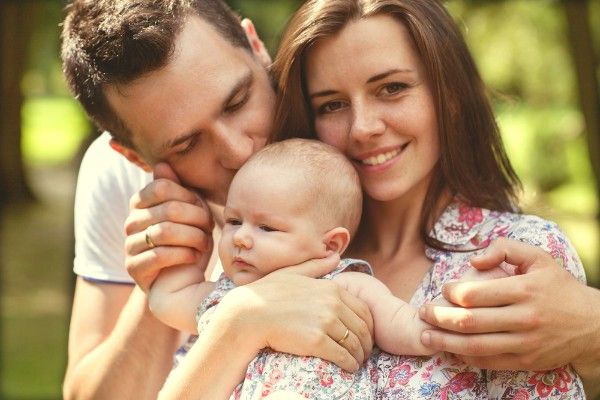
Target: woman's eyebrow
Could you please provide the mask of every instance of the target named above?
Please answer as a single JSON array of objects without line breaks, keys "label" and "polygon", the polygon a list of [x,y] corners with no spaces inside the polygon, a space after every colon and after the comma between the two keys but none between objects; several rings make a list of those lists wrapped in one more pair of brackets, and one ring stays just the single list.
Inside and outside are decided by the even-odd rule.
[{"label": "woman's eyebrow", "polygon": [[373,76],[369,78],[366,82],[367,83],[372,83],[386,78],[391,75],[399,73],[409,73],[414,72],[410,69],[391,69],[389,70]]},{"label": "woman's eyebrow", "polygon": [[[396,69],[391,69],[381,73],[375,75],[369,78],[366,82],[368,84],[382,80],[392,75],[400,73],[411,73],[414,71],[411,69],[404,69],[394,68]],[[328,89],[310,94],[309,98],[313,99],[319,97],[324,97],[332,95],[338,93],[337,91],[331,89]]]}]

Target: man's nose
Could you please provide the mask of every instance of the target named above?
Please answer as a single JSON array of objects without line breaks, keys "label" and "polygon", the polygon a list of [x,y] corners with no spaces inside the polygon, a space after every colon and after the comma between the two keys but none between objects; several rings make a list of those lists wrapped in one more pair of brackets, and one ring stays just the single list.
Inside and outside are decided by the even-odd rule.
[{"label": "man's nose", "polygon": [[241,129],[237,129],[229,127],[221,123],[217,123],[213,130],[213,134],[215,145],[215,150],[220,163],[224,168],[236,170],[240,168],[248,159],[253,154],[254,148],[254,144],[251,138]]}]

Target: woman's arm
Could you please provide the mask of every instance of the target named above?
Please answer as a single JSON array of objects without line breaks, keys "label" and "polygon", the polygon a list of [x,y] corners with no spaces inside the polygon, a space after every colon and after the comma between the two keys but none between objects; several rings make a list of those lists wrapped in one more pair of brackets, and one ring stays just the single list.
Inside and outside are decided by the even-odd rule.
[{"label": "woman's arm", "polygon": [[423,343],[432,348],[462,355],[466,362],[485,368],[499,369],[545,370],[571,363],[582,378],[589,396],[597,395],[600,391],[600,292],[579,282],[569,273],[558,265],[550,255],[539,248],[512,240],[497,239],[483,255],[472,260],[474,267],[483,270],[497,266],[503,261],[519,266],[522,275],[487,282],[451,283],[444,285],[443,295],[451,302],[465,308],[447,308],[428,305],[421,308],[421,317],[426,321],[450,332],[428,331],[423,335]]},{"label": "woman's arm", "polygon": [[[369,325],[362,320],[370,320],[367,307],[333,282],[314,279],[291,273],[311,270],[315,274],[322,274],[316,270],[331,270],[330,265],[325,268],[322,260],[302,264],[297,268],[277,271],[253,283],[234,289],[225,296],[211,316],[211,322],[201,333],[198,340],[166,383],[161,393],[161,399],[227,398],[243,379],[248,365],[261,349],[268,347],[278,352],[319,357],[328,360],[349,371],[355,371],[368,355],[372,343]],[[342,335],[347,325],[356,337],[356,350],[350,351],[336,342]]]}]

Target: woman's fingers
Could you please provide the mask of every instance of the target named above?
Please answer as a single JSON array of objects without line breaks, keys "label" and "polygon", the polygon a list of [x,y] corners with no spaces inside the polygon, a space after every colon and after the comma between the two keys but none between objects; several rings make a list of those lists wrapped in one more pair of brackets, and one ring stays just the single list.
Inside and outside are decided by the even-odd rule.
[{"label": "woman's fingers", "polygon": [[[339,288],[340,297],[346,307],[339,317],[342,322],[353,334],[361,348],[363,356],[363,360],[369,357],[373,346],[373,319],[370,311],[367,305],[361,300],[351,294],[343,288]],[[358,361],[362,364],[361,360]]]},{"label": "woman's fingers", "polygon": [[333,252],[322,258],[311,259],[302,263],[279,269],[271,274],[292,274],[315,278],[321,277],[333,271],[340,261],[339,253]]}]

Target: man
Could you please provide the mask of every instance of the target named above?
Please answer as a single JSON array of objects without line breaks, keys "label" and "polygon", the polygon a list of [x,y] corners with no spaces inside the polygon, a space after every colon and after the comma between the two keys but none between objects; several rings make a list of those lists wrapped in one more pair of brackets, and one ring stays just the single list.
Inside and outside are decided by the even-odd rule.
[{"label": "man", "polygon": [[[126,158],[108,150],[106,133],[92,146],[83,163],[78,185],[76,215],[77,240],[75,270],[78,275],[69,339],[69,362],[64,385],[65,398],[154,398],[172,364],[172,356],[179,340],[176,332],[159,323],[147,311],[145,295],[131,285],[123,264],[123,227],[129,196],[149,183],[152,177],[135,166],[149,173],[158,161],[167,161],[184,184],[198,188],[206,199],[221,203],[235,171],[256,150],[264,145],[273,120],[274,92],[264,66],[264,47],[257,46],[253,52],[237,17],[220,1],[165,1],[161,2],[125,1],[77,1],[70,5],[64,25],[62,55],[69,85],[97,126],[112,133],[109,145]],[[212,245],[212,220],[206,208],[190,207],[201,229],[191,233],[190,240],[197,252],[188,252],[189,260],[205,267]],[[250,40],[260,43],[253,30]],[[184,196],[192,194],[180,188]]]},{"label": "man", "polygon": [[[126,217],[128,197],[151,181],[150,171],[154,170],[157,179],[132,198],[133,211],[127,223],[127,265],[139,284],[146,290],[162,267],[193,263],[205,269],[212,249],[213,216],[218,219],[219,213],[209,212],[207,201],[213,209],[223,202],[234,173],[252,153],[263,146],[270,133],[275,97],[265,66],[269,59],[250,24],[247,40],[238,20],[220,0],[91,1],[81,0],[70,5],[64,25],[62,54],[65,72],[71,89],[98,127],[111,132],[112,140],[105,133],[88,151],[79,176],[76,205],[76,250],[75,271],[78,275],[69,339],[69,361],[64,387],[65,398],[155,398],[171,366],[172,355],[179,340],[178,333],[159,323],[148,312],[145,295],[138,287],[134,289],[125,272],[122,227]],[[202,198],[183,187],[194,187]]]}]

